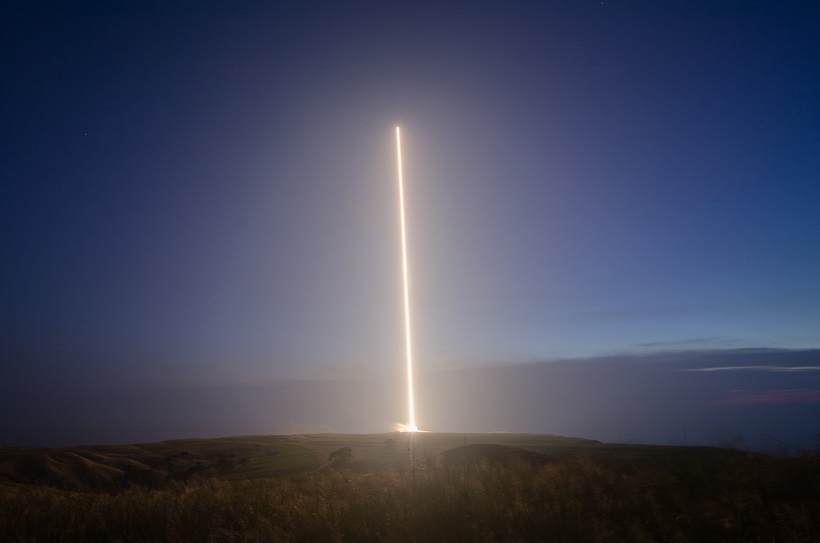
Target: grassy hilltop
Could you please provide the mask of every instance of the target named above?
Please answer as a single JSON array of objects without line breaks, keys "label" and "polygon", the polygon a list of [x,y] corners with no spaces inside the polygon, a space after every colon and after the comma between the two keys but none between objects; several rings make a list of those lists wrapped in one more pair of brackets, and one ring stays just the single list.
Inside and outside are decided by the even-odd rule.
[{"label": "grassy hilltop", "polygon": [[353,456],[344,466],[347,471],[362,472],[409,468],[414,459],[416,464],[429,460],[445,450],[476,443],[502,444],[538,452],[557,454],[583,449],[589,451],[600,444],[594,441],[554,436],[518,434],[442,434],[424,433],[412,434],[393,433],[362,435],[324,434],[275,436],[247,436],[211,439],[187,439],[145,444],[77,447],[59,449],[0,447],[0,481],[41,485],[70,490],[116,490],[135,484],[146,486],[161,486],[170,481],[184,481],[206,477],[232,481],[304,475],[327,468],[329,453],[349,446]]},{"label": "grassy hilltop", "polygon": [[604,444],[588,440],[529,434],[389,434],[361,435],[248,436],[216,439],[187,439],[148,444],[43,449],[0,446],[0,540],[85,541],[409,541],[820,541],[820,461],[816,457],[780,458],[725,449]]}]

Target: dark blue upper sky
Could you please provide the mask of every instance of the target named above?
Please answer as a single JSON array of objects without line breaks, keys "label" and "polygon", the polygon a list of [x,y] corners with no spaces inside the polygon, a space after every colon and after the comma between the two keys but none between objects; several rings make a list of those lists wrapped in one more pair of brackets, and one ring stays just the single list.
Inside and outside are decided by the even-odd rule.
[{"label": "dark blue upper sky", "polygon": [[12,6],[3,17],[0,95],[0,346],[7,387],[72,386],[80,393],[121,386],[209,386],[288,379],[332,379],[401,371],[404,355],[394,126],[402,126],[414,342],[419,371],[581,357],[754,347],[808,349],[820,347],[820,23],[818,8],[807,3],[574,1],[528,3],[278,3],[146,5],[65,7],[43,12]]}]

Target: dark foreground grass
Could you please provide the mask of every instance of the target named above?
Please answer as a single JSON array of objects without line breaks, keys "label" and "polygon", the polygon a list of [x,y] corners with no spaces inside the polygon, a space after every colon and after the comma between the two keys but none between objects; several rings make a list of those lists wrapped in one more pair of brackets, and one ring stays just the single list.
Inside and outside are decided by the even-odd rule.
[{"label": "dark foreground grass", "polygon": [[293,479],[271,478],[246,481],[203,479],[152,489],[137,486],[115,493],[75,492],[31,485],[0,486],[0,541],[471,541],[790,542],[820,541],[820,475],[816,458],[784,459],[726,451],[670,451],[638,449],[591,456],[582,455],[554,458],[535,466],[512,454],[496,461],[485,458],[465,463],[443,458],[409,469],[359,473],[345,468],[329,469]]}]

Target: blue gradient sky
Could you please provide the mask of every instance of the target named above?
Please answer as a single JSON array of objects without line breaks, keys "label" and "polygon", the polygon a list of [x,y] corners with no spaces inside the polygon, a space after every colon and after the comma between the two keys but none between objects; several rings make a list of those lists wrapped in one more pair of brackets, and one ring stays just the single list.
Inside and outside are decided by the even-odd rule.
[{"label": "blue gradient sky", "polygon": [[[125,9],[90,5],[41,13],[19,6],[3,17],[3,66],[0,90],[0,251],[0,359],[7,389],[32,391],[3,407],[11,421],[28,401],[59,409],[48,397],[104,396],[121,387],[235,386],[288,379],[353,379],[400,373],[404,355],[394,126],[402,125],[414,342],[420,373],[565,359],[750,348],[813,349],[820,347],[820,20],[818,8],[807,3],[575,1],[509,5],[400,3],[324,4],[246,3],[240,8],[205,1],[168,9],[155,2]],[[790,389],[819,390],[802,372]],[[19,439],[10,429],[0,439]]]}]

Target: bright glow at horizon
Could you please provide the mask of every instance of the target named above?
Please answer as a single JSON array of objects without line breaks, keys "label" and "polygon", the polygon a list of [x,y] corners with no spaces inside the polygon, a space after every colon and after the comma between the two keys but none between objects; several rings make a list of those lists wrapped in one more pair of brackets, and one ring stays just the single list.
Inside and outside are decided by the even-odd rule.
[{"label": "bright glow at horizon", "polygon": [[405,217],[403,193],[403,184],[401,154],[401,148],[400,129],[397,125],[396,130],[397,146],[400,205],[402,248],[404,299],[407,365],[408,398],[409,416],[409,421],[406,425],[402,425],[407,432],[416,432],[418,428],[415,423],[412,364],[411,338],[410,325],[409,295],[407,258],[405,226]]}]

